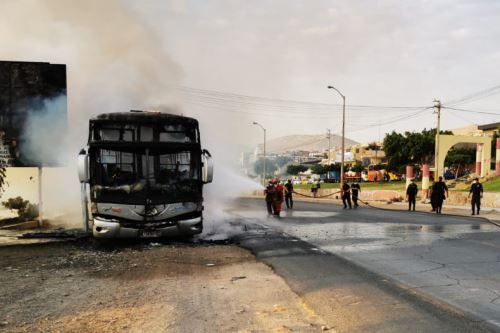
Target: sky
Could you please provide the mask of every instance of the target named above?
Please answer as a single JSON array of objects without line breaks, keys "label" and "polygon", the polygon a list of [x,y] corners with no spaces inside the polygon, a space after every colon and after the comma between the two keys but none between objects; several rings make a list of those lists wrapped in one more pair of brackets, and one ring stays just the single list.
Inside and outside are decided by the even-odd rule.
[{"label": "sky", "polygon": [[[251,147],[262,141],[262,130],[251,123],[257,121],[266,128],[268,138],[294,134],[320,134],[330,128],[334,134],[341,134],[341,97],[326,86],[333,85],[346,96],[346,136],[361,142],[383,139],[384,133],[392,131],[419,130],[436,126],[432,107],[434,98],[440,98],[444,103],[500,84],[500,1],[425,0],[417,1],[382,0],[378,1],[218,0],[141,0],[72,1],[52,0],[0,0],[4,7],[0,14],[0,59],[48,61],[68,64],[69,104],[70,119],[83,124],[89,116],[100,112],[121,111],[134,108],[160,108],[173,105],[177,112],[199,118],[202,126],[202,139],[214,150],[226,145],[235,153],[243,147]],[[441,122],[444,129],[496,122],[500,119],[500,93],[471,103],[458,104],[457,108],[494,113],[484,114],[453,110],[443,110]],[[402,106],[411,108],[380,108],[380,106]],[[353,107],[366,104],[369,108]]]},{"label": "sky", "polygon": [[[347,104],[383,106],[432,106],[434,98],[450,101],[500,84],[500,1],[397,1],[393,0],[365,1],[149,1],[131,2],[132,8],[143,16],[153,30],[161,34],[164,46],[173,59],[182,69],[182,85],[187,87],[266,98],[333,104],[340,104],[342,100],[334,91],[325,89],[327,85],[335,85],[346,97]],[[245,116],[234,114],[239,110],[224,111],[213,107],[206,111],[226,116],[241,133],[248,134],[250,143],[261,139],[260,129],[246,130],[252,121],[257,121],[267,128],[269,137],[298,133],[303,134],[325,132],[327,127],[339,135],[341,127],[341,113],[339,107],[332,111],[331,118],[327,117],[325,108],[320,109],[322,117],[314,119],[314,110],[304,110],[305,114],[275,113],[260,106],[248,107]],[[362,142],[376,140],[387,131],[418,130],[435,126],[436,118],[431,108],[417,117],[405,120],[405,114],[413,114],[417,109],[402,110],[380,109],[359,110],[346,107],[346,136]],[[499,121],[500,116],[443,110],[442,127],[446,129]],[[500,94],[459,107],[500,113]],[[397,123],[383,124],[394,117],[404,119]],[[190,102],[186,105],[193,110],[201,105]],[[242,105],[231,105],[234,110]]]}]

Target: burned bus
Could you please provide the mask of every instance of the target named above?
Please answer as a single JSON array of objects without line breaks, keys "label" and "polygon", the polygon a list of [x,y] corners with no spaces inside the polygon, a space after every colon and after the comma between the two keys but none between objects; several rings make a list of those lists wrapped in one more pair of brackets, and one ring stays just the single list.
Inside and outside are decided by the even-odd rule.
[{"label": "burned bus", "polygon": [[84,228],[98,238],[162,237],[195,235],[202,232],[203,224],[203,185],[212,181],[213,169],[210,152],[201,148],[198,121],[188,117],[158,112],[132,111],[131,112],[102,114],[90,119],[87,151],[81,150],[78,159],[78,171],[82,189]]}]

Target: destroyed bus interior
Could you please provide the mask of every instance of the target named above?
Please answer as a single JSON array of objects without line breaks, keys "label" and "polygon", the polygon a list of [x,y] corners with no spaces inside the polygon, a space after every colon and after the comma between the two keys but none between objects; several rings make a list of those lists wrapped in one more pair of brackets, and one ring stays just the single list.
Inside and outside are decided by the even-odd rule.
[{"label": "destroyed bus interior", "polygon": [[159,204],[189,201],[201,201],[201,167],[200,154],[192,151],[181,151],[175,152],[157,148],[153,149],[129,147],[120,149],[108,149],[90,148],[89,153],[91,164],[90,170],[91,178],[91,199],[96,202],[120,203],[125,204],[143,204],[148,198],[151,204]]},{"label": "destroyed bus interior", "polygon": [[201,201],[201,150],[199,139],[198,123],[194,119],[167,114],[133,112],[101,115],[90,121],[89,146],[91,186],[91,199],[96,202],[131,204],[142,204],[148,199],[151,204],[160,204],[187,201]]}]

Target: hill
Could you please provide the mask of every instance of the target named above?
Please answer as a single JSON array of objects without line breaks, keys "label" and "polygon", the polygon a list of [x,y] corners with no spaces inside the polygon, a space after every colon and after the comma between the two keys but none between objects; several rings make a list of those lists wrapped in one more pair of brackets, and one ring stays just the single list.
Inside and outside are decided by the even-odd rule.
[{"label": "hill", "polygon": [[[324,151],[328,149],[328,139],[325,134],[320,134],[318,135],[293,135],[285,136],[269,140],[266,143],[266,147],[267,153],[283,153],[287,151]],[[337,135],[331,135],[330,143],[332,148],[341,146],[342,137]],[[359,143],[351,139],[345,138],[345,148]],[[259,147],[259,150],[262,150],[262,143]]]}]

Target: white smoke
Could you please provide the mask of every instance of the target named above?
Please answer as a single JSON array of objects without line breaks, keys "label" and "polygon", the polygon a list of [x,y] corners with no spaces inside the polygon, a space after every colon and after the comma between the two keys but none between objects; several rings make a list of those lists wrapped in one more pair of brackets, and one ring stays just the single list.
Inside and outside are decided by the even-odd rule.
[{"label": "white smoke", "polygon": [[66,116],[67,108],[67,99],[65,95],[61,95],[57,97],[45,99],[41,106],[28,110],[28,115],[20,137],[20,146],[21,156],[27,157],[30,160],[22,162],[29,165],[61,166],[67,164],[67,156],[63,152],[67,152],[69,143],[67,139],[60,139],[68,137]]},{"label": "white smoke", "polygon": [[[227,161],[237,157],[236,149],[230,139],[233,134],[230,129],[221,134],[221,122],[216,122],[210,113],[200,112],[194,113],[183,109],[174,87],[180,85],[182,75],[180,69],[169,56],[164,48],[162,39],[143,24],[124,2],[117,0],[96,0],[76,1],[54,0],[3,0],[0,15],[0,43],[5,46],[0,49],[0,60],[37,61],[66,64],[68,85],[68,131],[56,130],[47,131],[47,126],[60,123],[61,116],[57,111],[62,105],[62,100],[47,101],[46,105],[47,112],[33,113],[26,126],[24,147],[35,160],[48,158],[68,163],[66,168],[44,169],[43,185],[45,216],[52,217],[64,214],[81,215],[79,184],[76,175],[76,153],[85,146],[88,133],[88,118],[100,113],[127,111],[131,109],[154,109],[157,104],[159,109],[177,110],[181,114],[194,116],[200,119],[202,137],[211,149],[217,163],[214,184],[207,186],[206,197],[210,203],[205,206],[217,205],[218,209],[207,209],[208,218],[214,221],[220,216],[216,214],[228,197],[234,198],[242,192],[258,188],[258,184],[246,182],[244,177],[237,175]],[[74,225],[81,225],[81,219],[75,218]],[[154,22],[147,23],[154,26]]]}]

